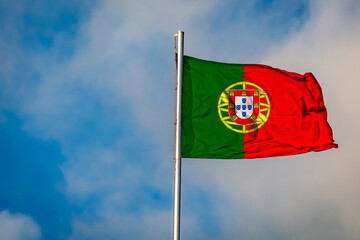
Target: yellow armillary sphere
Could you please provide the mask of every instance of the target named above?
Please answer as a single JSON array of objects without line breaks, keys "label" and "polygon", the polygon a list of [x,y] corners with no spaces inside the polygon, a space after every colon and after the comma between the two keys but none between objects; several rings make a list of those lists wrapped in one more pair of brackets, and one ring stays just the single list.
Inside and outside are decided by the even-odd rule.
[{"label": "yellow armillary sphere", "polygon": [[[269,117],[270,113],[270,101],[268,96],[266,92],[260,87],[253,83],[244,81],[235,83],[226,88],[221,94],[218,103],[218,112],[220,119],[226,127],[233,131],[240,133],[248,133],[253,132],[262,127],[267,121]],[[238,107],[239,110],[241,106],[234,106],[234,103],[228,101],[230,98],[229,93],[233,97],[235,92],[242,92],[242,96],[246,95],[246,92],[255,91],[255,97],[259,91],[260,95],[258,99],[260,104],[254,103],[252,107],[257,110],[258,114],[257,116],[252,116],[251,119],[252,120],[250,124],[242,124],[241,121],[234,121],[238,118],[243,116],[237,114],[238,116],[234,115],[234,108]],[[244,114],[245,117],[245,111]]]}]

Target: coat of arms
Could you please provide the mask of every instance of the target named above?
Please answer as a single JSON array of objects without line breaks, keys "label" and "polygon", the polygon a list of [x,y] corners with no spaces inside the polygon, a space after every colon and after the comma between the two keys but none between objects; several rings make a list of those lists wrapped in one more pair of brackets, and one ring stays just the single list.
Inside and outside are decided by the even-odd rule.
[{"label": "coat of arms", "polygon": [[239,125],[245,126],[249,125],[255,122],[259,115],[260,93],[259,89],[246,89],[242,90],[234,89],[230,89],[228,92],[229,100],[228,109],[231,120]]}]

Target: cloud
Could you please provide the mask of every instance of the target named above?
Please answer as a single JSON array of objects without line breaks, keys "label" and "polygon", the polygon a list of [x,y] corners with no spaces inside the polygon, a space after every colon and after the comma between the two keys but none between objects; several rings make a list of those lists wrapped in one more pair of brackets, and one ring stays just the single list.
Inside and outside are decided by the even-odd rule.
[{"label": "cloud", "polygon": [[[77,34],[65,37],[63,33],[55,33],[53,45],[41,49],[38,54],[0,39],[0,46],[6,46],[6,55],[11,56],[7,65],[0,65],[1,75],[7,80],[1,103],[1,108],[12,108],[23,120],[22,128],[36,138],[58,142],[67,161],[61,166],[66,182],[66,197],[78,210],[74,211],[72,239],[119,239],[160,239],[170,235],[174,105],[174,90],[173,34],[179,29],[185,30],[185,52],[190,55],[226,62],[246,62],[257,61],[296,72],[313,71],[323,88],[330,121],[340,149],[294,157],[248,161],[198,161],[184,160],[183,173],[182,231],[184,236],[193,239],[288,239],[355,239],[360,235],[357,203],[360,195],[353,183],[358,181],[358,141],[355,134],[359,128],[355,120],[358,116],[350,102],[358,103],[357,86],[359,46],[358,5],[355,1],[246,1],[176,1],[108,1],[99,1],[90,9],[87,18],[79,20]],[[16,70],[23,62],[25,73]]]},{"label": "cloud", "polygon": [[8,211],[0,211],[0,238],[3,240],[32,240],[41,239],[41,230],[39,226],[31,217],[18,213],[13,214]]},{"label": "cloud", "polygon": [[189,171],[188,176],[201,172],[206,174],[195,181],[209,186],[209,179],[223,195],[224,202],[216,209],[220,216],[218,221],[224,233],[223,239],[245,238],[252,239],[358,239],[360,235],[360,221],[359,214],[360,191],[356,183],[360,181],[360,165],[358,160],[360,156],[358,135],[359,127],[356,120],[360,115],[355,109],[359,102],[358,90],[360,86],[358,79],[360,71],[356,65],[360,60],[360,48],[358,44],[360,40],[360,6],[358,1],[310,1],[309,15],[303,27],[273,45],[261,58],[260,62],[291,71],[302,73],[312,71],[318,79],[323,90],[329,121],[334,131],[335,140],[339,145],[339,149],[318,153],[310,153],[299,156],[277,158],[273,159],[233,161],[185,162],[184,172]]},{"label": "cloud", "polygon": [[[107,235],[114,238],[126,234],[140,237],[147,233],[157,239],[170,233],[171,199],[172,145],[173,133],[173,96],[174,80],[173,45],[171,41],[174,29],[183,22],[189,24],[212,6],[210,2],[201,1],[184,5],[177,1],[157,1],[150,4],[146,1],[134,3],[130,2],[102,1],[88,22],[84,24],[77,40],[79,47],[71,57],[56,59],[57,45],[50,52],[46,52],[31,65],[37,76],[30,86],[22,81],[24,91],[11,94],[18,114],[25,119],[22,127],[33,136],[45,140],[49,139],[59,142],[63,153],[67,161],[61,166],[66,180],[66,193],[70,202],[81,209],[74,217],[74,238],[79,239],[86,238],[90,228],[93,237],[99,236],[106,231]],[[114,219],[118,222],[123,222],[124,227],[119,229],[117,225],[111,223]],[[155,227],[159,228],[169,225],[161,231],[154,231]],[[159,222],[155,222],[151,220],[155,215]],[[139,232],[138,227],[144,230]]]}]

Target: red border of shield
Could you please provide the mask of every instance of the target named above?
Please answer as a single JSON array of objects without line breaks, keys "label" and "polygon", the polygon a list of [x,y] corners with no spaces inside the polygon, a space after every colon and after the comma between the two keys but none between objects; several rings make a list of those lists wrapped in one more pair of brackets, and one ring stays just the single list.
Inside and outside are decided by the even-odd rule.
[{"label": "red border of shield", "polygon": [[[228,109],[229,115],[233,122],[237,123],[239,125],[245,126],[254,123],[258,117],[260,112],[260,91],[257,89],[246,89],[242,90],[236,89],[230,89],[228,92],[228,96],[229,100]],[[242,119],[238,117],[237,116],[235,112],[235,96],[253,96],[253,113],[250,117],[246,119]]]}]

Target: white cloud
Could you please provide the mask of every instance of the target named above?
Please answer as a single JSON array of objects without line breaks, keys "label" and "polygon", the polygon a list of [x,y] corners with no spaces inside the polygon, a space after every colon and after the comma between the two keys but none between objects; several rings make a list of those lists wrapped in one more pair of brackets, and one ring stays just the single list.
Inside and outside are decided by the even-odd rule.
[{"label": "white cloud", "polygon": [[[49,57],[45,57],[35,68],[40,72],[40,80],[28,101],[22,101],[20,105],[21,114],[29,117],[25,124],[25,129],[34,135],[46,139],[54,139],[59,142],[68,161],[62,167],[66,181],[68,198],[76,204],[83,205],[93,197],[99,201],[74,218],[74,228],[73,239],[98,238],[105,235],[112,239],[128,234],[130,239],[146,235],[158,239],[170,234],[170,220],[171,212],[168,205],[154,207],[154,201],[149,194],[155,192],[162,194],[171,190],[172,159],[173,121],[174,86],[173,33],[183,25],[190,25],[213,6],[213,1],[200,1],[183,4],[179,1],[129,1],[125,2],[113,1],[102,1],[88,23],[84,25],[79,38],[79,47],[72,58],[64,62],[49,61]],[[82,131],[95,131],[103,125],[106,132],[125,124],[122,128],[124,132],[131,131],[126,137],[120,135],[110,144],[103,144],[96,134],[90,133],[73,145],[72,139],[82,137]],[[142,143],[154,144],[154,149],[147,150],[143,159],[131,159],[128,148],[142,150],[136,146]],[[139,201],[135,211],[142,212],[135,216],[127,208],[138,195]],[[98,121],[93,129],[86,128],[86,124],[94,119]]]},{"label": "white cloud", "polygon": [[[237,13],[241,19],[223,29],[213,29],[210,21],[223,20],[226,26],[233,9],[222,11],[222,1],[161,1],[108,1],[100,2],[99,8],[94,10],[92,17],[82,28],[74,56],[62,62],[56,61],[50,56],[36,58],[34,68],[39,70],[40,80],[30,91],[13,91],[18,95],[19,109],[22,116],[28,116],[24,127],[35,136],[59,141],[68,162],[62,166],[67,183],[67,195],[73,201],[82,205],[92,196],[98,196],[98,202],[88,209],[74,217],[74,239],[98,239],[102,237],[135,239],[150,235],[154,239],[160,239],[169,234],[171,212],[168,206],[153,208],[141,202],[133,212],[125,209],[134,198],[146,199],[147,195],[141,191],[148,187],[157,191],[170,193],[172,170],[173,123],[174,117],[174,92],[168,91],[174,88],[174,72],[172,35],[179,29],[185,30],[185,50],[192,55],[216,60],[233,61],[260,59],[266,64],[298,72],[313,71],[323,88],[330,121],[335,133],[335,138],[340,145],[339,149],[293,157],[247,161],[184,161],[183,181],[196,189],[202,190],[210,196],[215,192],[222,194],[221,201],[214,197],[212,210],[219,218],[217,222],[222,239],[236,239],[240,236],[250,239],[356,239],[359,235],[359,212],[360,192],[354,184],[359,181],[358,118],[360,114],[353,110],[359,99],[357,92],[359,71],[359,7],[356,1],[310,1],[310,16],[303,27],[293,29],[291,34],[284,39],[271,36],[271,20],[292,5],[284,2],[278,6],[283,10],[265,15],[258,14],[259,18],[253,21],[246,11],[253,5],[246,2]],[[95,118],[103,120],[95,123],[95,128],[102,125],[117,126],[126,121],[126,131],[132,131],[133,139],[125,139],[120,136],[110,144],[103,144],[93,135],[82,137],[83,126]],[[195,212],[183,214],[183,230],[186,236],[210,239],[205,226],[200,226]],[[126,156],[127,149],[145,140],[154,144],[154,149],[148,150],[149,157],[133,164]],[[270,46],[276,38],[280,43],[271,47],[266,54],[262,54],[263,50]],[[265,23],[268,34],[256,29]],[[196,203],[182,202],[185,210]],[[224,19],[212,17],[215,12],[216,17],[224,13]],[[302,25],[294,21],[297,27]]]},{"label": "white cloud", "polygon": [[360,180],[360,151],[358,147],[360,143],[358,136],[360,128],[357,120],[360,116],[356,108],[360,101],[359,94],[360,58],[360,5],[358,1],[310,1],[310,16],[303,27],[275,45],[261,58],[263,63],[288,70],[303,73],[309,71],[314,73],[322,87],[327,108],[329,121],[334,131],[334,137],[340,148],[318,153],[310,153],[299,156],[270,159],[233,161],[185,162],[183,172],[190,171],[189,175],[205,173],[200,179],[192,180],[208,186],[210,179],[226,200],[217,210],[221,216],[219,222],[227,236],[222,239],[233,239],[243,235],[248,239],[360,239],[360,190],[357,185]]},{"label": "white cloud", "polygon": [[[145,209],[139,214],[133,214],[135,213],[128,214],[124,213],[120,214],[115,214],[111,208],[104,206],[103,211],[100,211],[96,219],[91,220],[87,217],[81,216],[76,217],[74,224],[74,234],[70,239],[98,239],[102,238],[111,239],[143,239],[145,235],[149,239],[160,239],[170,235],[171,228],[170,227],[171,215],[170,211],[153,210]],[[107,205],[112,203],[106,202]]]},{"label": "white cloud", "polygon": [[8,211],[0,211],[0,240],[34,240],[41,239],[41,230],[39,226],[31,217],[18,213],[13,214]]}]

